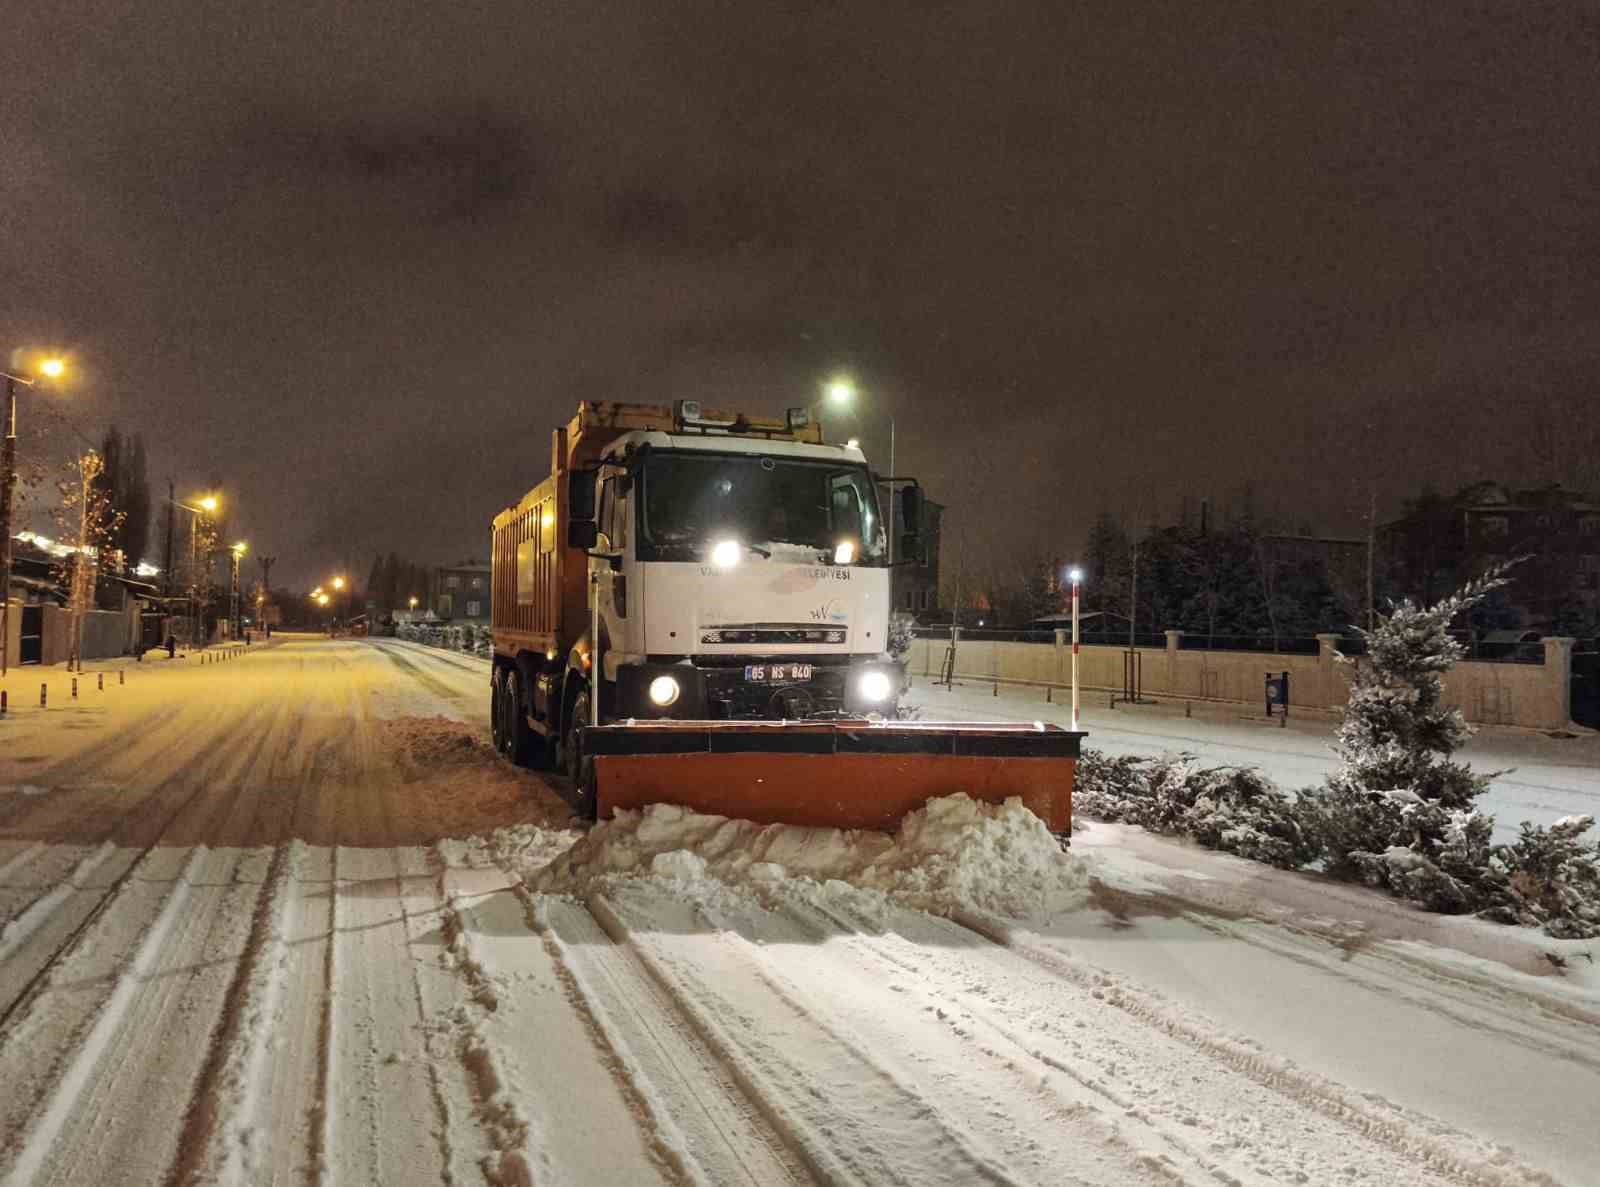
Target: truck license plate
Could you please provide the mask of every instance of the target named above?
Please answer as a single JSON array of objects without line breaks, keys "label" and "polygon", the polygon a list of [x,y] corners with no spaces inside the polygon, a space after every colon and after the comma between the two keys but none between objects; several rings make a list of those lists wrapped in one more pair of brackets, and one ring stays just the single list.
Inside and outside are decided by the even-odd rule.
[{"label": "truck license plate", "polygon": [[746,665],[745,670],[746,681],[761,682],[807,681],[812,677],[812,665],[807,663],[777,663],[765,665]]}]

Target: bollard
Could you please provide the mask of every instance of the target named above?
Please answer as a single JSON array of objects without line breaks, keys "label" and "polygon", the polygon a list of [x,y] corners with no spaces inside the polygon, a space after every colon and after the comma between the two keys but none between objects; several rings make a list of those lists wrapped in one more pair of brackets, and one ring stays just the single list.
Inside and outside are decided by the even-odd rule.
[{"label": "bollard", "polygon": [[1287,720],[1287,716],[1286,713],[1279,718],[1279,728],[1286,728]]},{"label": "bollard", "polygon": [[0,717],[5,716],[8,706],[8,694],[6,690],[0,689]]},{"label": "bollard", "polygon": [[78,682],[76,677],[74,676],[71,681],[71,697],[76,700],[78,693]]},{"label": "bollard", "polygon": [[97,691],[104,691],[104,674],[103,673],[97,673]]},{"label": "bollard", "polygon": [[46,707],[47,703],[47,684],[41,682],[40,703],[41,708]]},{"label": "bollard", "polygon": [[1186,718],[1192,718],[1192,702],[1186,701],[1185,708],[1186,712],[1185,713]]},{"label": "bollard", "polygon": [[1047,685],[1047,703],[1053,703],[1053,686]]},{"label": "bollard", "polygon": [[996,681],[993,686],[992,696],[997,697],[998,695],[998,682]]},{"label": "bollard", "polygon": [[118,684],[120,686],[125,684],[125,672],[119,670],[118,675]]}]

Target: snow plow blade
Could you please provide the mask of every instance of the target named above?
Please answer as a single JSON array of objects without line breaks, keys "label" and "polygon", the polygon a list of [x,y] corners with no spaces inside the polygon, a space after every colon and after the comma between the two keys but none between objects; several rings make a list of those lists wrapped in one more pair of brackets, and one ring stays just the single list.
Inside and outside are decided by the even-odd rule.
[{"label": "snow plow blade", "polygon": [[1043,724],[877,722],[851,721],[729,722],[638,721],[586,729],[584,747],[594,758],[598,817],[607,820],[618,810],[669,802],[701,813],[762,822],[846,829],[893,830],[907,813],[940,796],[961,793],[992,804],[1016,796],[1055,833],[1070,832],[1072,786],[1082,733]]}]

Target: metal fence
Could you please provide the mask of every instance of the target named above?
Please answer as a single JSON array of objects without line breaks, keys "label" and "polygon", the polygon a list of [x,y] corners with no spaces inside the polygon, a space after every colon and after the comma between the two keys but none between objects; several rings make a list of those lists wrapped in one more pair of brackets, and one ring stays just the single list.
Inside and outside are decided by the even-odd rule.
[{"label": "metal fence", "polygon": [[[1253,652],[1267,654],[1318,655],[1320,648],[1319,639],[1312,637],[1273,638],[1257,636],[1209,636],[1192,632],[1182,632],[1178,646],[1184,651]],[[1545,662],[1542,642],[1491,642],[1473,638],[1465,632],[1451,632],[1466,647],[1465,659],[1481,662],[1541,665]],[[1055,644],[1055,630],[962,627],[960,640],[970,642],[992,641]],[[1336,649],[1345,656],[1356,657],[1367,654],[1366,641],[1358,635],[1340,635],[1335,642]],[[1127,648],[1127,634],[1084,634],[1080,637],[1083,644]],[[1134,646],[1145,649],[1166,649],[1166,634],[1142,632],[1134,635]],[[949,626],[915,627],[916,638],[936,640],[949,640]]]},{"label": "metal fence", "polygon": [[1286,654],[1317,655],[1321,646],[1316,638],[1292,637],[1275,639],[1258,636],[1209,636],[1185,631],[1180,640],[1180,650],[1191,650],[1259,652]]}]

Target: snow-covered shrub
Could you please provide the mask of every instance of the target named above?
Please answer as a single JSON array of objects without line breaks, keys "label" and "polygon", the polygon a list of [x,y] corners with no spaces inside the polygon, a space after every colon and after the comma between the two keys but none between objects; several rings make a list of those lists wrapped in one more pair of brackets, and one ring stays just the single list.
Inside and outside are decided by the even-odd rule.
[{"label": "snow-covered shrub", "polygon": [[888,630],[887,650],[892,658],[903,663],[909,654],[915,637],[914,633],[916,624],[914,616],[904,611],[896,611],[890,615]]},{"label": "snow-covered shrub", "polygon": [[1368,655],[1355,661],[1350,695],[1334,745],[1343,762],[1320,792],[1302,796],[1301,816],[1324,854],[1328,871],[1337,877],[1360,878],[1441,911],[1464,912],[1481,906],[1481,876],[1487,865],[1491,821],[1471,809],[1492,779],[1449,757],[1473,734],[1459,710],[1443,705],[1441,676],[1464,654],[1463,645],[1447,633],[1451,621],[1506,582],[1499,567],[1431,607],[1418,607],[1408,600],[1393,607],[1371,631],[1361,629]]},{"label": "snow-covered shrub", "polygon": [[1147,775],[1143,769],[1149,760],[1126,755],[1112,757],[1096,749],[1083,748],[1077,761],[1072,799],[1074,812],[1109,822],[1138,822],[1136,818],[1143,813],[1150,793]]},{"label": "snow-covered shrub", "polygon": [[1155,759],[1121,756],[1114,758],[1086,749],[1078,761],[1073,800],[1075,809],[1093,817],[1136,824],[1157,832],[1190,836],[1204,846],[1284,868],[1296,868],[1318,857],[1314,841],[1303,831],[1295,802],[1254,768],[1229,766],[1201,767],[1193,755],[1179,754]]},{"label": "snow-covered shrub", "polygon": [[1489,858],[1488,895],[1494,903],[1480,914],[1501,922],[1542,926],[1548,935],[1560,938],[1591,938],[1600,935],[1600,843],[1585,844],[1581,837],[1595,824],[1592,815],[1567,816],[1546,829],[1524,821],[1518,840],[1509,846],[1496,846]]}]

